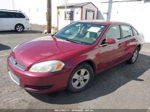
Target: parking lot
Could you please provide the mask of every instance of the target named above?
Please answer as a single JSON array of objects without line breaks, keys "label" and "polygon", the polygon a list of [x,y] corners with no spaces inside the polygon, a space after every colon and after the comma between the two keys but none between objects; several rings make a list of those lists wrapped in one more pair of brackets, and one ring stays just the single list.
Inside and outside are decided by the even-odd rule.
[{"label": "parking lot", "polygon": [[21,33],[19,34],[15,32],[0,32],[0,90],[0,108],[3,109],[60,109],[146,109],[150,108],[150,44],[144,44],[139,57],[138,61],[134,64],[130,65],[123,63],[112,68],[102,73],[96,77],[90,87],[86,90],[80,93],[73,94],[66,91],[61,91],[56,93],[46,94],[36,94],[27,92],[12,82],[7,74],[6,60],[12,48],[19,44],[45,35],[46,34],[42,34],[41,29],[38,28],[36,31],[32,30],[28,32]]}]

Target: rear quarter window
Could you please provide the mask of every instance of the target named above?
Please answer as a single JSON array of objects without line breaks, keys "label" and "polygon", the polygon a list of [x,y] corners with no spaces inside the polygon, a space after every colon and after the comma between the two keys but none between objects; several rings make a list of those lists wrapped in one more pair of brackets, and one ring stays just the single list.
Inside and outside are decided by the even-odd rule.
[{"label": "rear quarter window", "polygon": [[139,34],[135,28],[132,28],[134,36],[137,36]]},{"label": "rear quarter window", "polygon": [[15,13],[15,17],[18,18],[25,18],[25,16],[21,13]]}]

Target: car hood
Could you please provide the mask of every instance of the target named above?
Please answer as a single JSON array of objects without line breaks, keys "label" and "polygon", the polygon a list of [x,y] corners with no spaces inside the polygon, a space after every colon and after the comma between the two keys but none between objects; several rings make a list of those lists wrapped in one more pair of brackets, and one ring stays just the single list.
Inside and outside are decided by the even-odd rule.
[{"label": "car hood", "polygon": [[81,51],[79,50],[84,49],[88,46],[79,44],[71,42],[70,42],[53,37],[49,36],[45,36],[47,37],[43,37],[27,42],[22,44],[16,47],[11,54],[18,62],[26,66],[30,66],[32,64],[37,63],[43,61],[51,60],[62,59],[60,58],[64,56],[64,54],[72,53],[70,52],[74,51]]},{"label": "car hood", "polygon": [[18,46],[12,51],[11,55],[21,64],[25,65],[26,67],[31,65],[32,64],[37,63],[42,61],[53,60],[62,59],[60,58],[65,56],[64,55],[72,52],[73,51],[80,51],[81,49],[85,49],[87,46],[63,40],[54,37],[48,36],[44,37],[43,37],[27,42],[22,44]]}]

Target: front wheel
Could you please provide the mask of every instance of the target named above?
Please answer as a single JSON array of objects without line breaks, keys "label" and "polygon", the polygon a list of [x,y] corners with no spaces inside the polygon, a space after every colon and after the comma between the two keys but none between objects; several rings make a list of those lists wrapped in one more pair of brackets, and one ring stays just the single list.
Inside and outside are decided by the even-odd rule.
[{"label": "front wheel", "polygon": [[68,90],[72,92],[79,92],[83,90],[89,85],[93,78],[94,74],[92,67],[88,64],[84,63],[85,64],[82,64],[76,67],[72,73],[70,79],[69,78]]},{"label": "front wheel", "polygon": [[133,64],[137,61],[139,54],[139,48],[137,47],[133,53],[132,57],[127,61],[128,62],[126,63]]}]

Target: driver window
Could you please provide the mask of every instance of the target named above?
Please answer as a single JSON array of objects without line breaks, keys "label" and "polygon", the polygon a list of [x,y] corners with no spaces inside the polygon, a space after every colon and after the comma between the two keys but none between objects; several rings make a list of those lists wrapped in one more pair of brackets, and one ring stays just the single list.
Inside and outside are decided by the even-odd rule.
[{"label": "driver window", "polygon": [[120,28],[119,26],[113,26],[107,31],[106,36],[106,38],[110,38],[117,39],[117,40],[121,39]]}]

